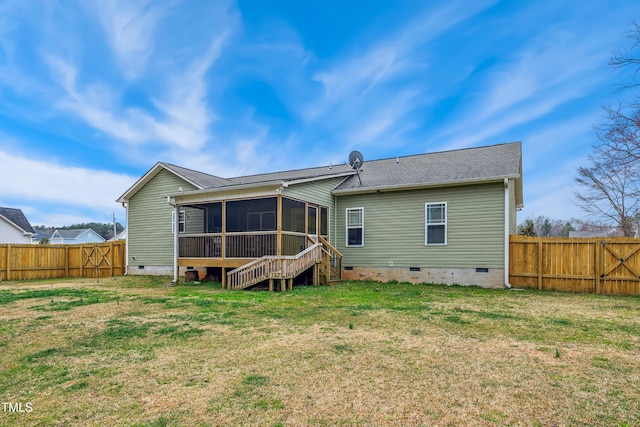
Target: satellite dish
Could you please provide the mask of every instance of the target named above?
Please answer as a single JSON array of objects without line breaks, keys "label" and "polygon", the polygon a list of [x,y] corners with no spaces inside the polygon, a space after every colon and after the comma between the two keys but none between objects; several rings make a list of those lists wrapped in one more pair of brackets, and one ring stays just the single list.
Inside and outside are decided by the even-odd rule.
[{"label": "satellite dish", "polygon": [[362,165],[364,161],[362,154],[358,151],[352,151],[349,156],[349,163],[350,165],[353,169],[358,170]]}]

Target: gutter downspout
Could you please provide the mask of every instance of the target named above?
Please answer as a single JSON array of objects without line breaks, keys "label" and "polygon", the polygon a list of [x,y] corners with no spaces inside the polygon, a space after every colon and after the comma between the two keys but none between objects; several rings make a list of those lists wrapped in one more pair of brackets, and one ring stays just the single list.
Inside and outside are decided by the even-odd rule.
[{"label": "gutter downspout", "polygon": [[510,214],[509,191],[509,179],[504,177],[504,227],[505,225],[504,234],[504,284],[506,288],[512,288],[512,286],[509,282],[509,245],[510,223]]},{"label": "gutter downspout", "polygon": [[174,236],[173,254],[174,266],[174,277],[172,283],[177,285],[179,277],[178,260],[177,256],[178,252],[178,242],[179,212],[179,208],[177,204],[171,202],[171,198],[167,195],[167,201],[174,209],[174,222],[173,226]]},{"label": "gutter downspout", "polygon": [[[125,240],[125,251],[126,255],[125,268],[125,275],[128,275],[129,267],[129,246],[128,229],[127,232],[127,237]],[[125,229],[127,229],[129,224],[129,216],[128,203],[126,202],[122,202],[122,205],[125,209],[126,226]]]}]

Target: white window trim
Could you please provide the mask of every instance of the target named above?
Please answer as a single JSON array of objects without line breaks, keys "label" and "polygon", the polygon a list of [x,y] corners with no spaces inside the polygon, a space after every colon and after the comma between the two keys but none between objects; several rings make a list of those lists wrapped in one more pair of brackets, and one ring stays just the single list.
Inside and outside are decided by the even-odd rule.
[{"label": "white window trim", "polygon": [[[364,239],[365,235],[364,230],[364,207],[359,207],[355,208],[346,208],[345,213],[346,214],[345,219],[345,247],[364,247]],[[349,228],[362,228],[362,243],[357,245],[349,245]],[[349,227],[349,213],[352,211],[361,211],[361,219],[362,225],[359,227]]]},{"label": "white window trim", "polygon": [[[447,202],[429,202],[425,204],[425,214],[424,218],[425,234],[425,246],[446,246],[448,238],[448,209]],[[428,243],[428,233],[429,227],[434,225],[444,225],[444,243]],[[434,223],[428,224],[428,211],[429,207],[435,205],[444,205],[444,221],[439,223]]]},{"label": "white window trim", "polygon": [[[186,229],[186,214],[184,210],[180,210],[179,213],[179,222],[178,226],[179,234],[185,233]],[[172,233],[175,234],[175,209],[172,213]]]}]

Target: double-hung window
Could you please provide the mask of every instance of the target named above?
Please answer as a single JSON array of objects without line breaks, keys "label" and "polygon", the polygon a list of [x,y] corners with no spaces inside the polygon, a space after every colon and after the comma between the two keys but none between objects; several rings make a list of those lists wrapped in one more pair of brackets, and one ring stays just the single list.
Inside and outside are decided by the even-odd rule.
[{"label": "double-hung window", "polygon": [[425,245],[447,245],[447,202],[440,202],[438,203],[425,203]]},{"label": "double-hung window", "polygon": [[364,246],[364,208],[350,208],[346,209],[346,247],[359,247]]},{"label": "double-hung window", "polygon": [[[184,233],[185,231],[185,211],[180,210],[182,211],[179,211],[178,226],[178,232],[180,233]],[[172,214],[172,233],[175,233],[175,211],[173,211]]]}]

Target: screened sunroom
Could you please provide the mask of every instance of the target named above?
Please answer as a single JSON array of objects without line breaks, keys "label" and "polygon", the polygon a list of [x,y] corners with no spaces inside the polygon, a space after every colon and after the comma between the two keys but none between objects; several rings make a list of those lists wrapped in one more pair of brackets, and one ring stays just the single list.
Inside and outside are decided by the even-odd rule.
[{"label": "screened sunroom", "polygon": [[176,203],[177,221],[174,212],[174,230],[178,230],[177,237],[178,261],[180,266],[234,267],[245,264],[248,260],[264,256],[295,255],[304,250],[320,236],[328,241],[329,235],[329,208],[280,195],[275,196],[241,199],[233,199],[193,203]]}]

